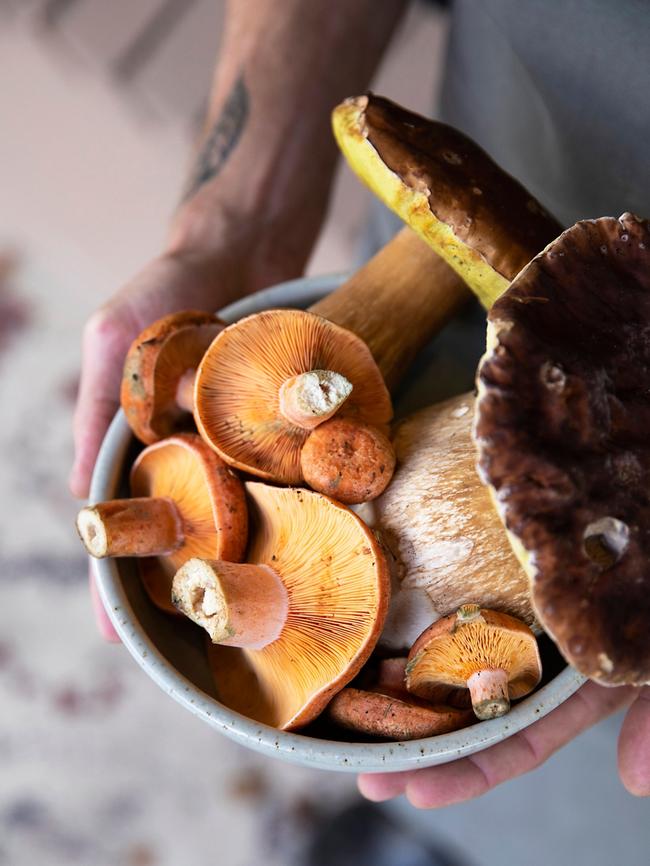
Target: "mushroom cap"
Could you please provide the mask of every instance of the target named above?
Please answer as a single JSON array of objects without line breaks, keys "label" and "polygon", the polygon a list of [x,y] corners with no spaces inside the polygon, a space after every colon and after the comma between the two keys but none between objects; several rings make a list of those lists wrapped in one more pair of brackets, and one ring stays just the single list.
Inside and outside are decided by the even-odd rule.
[{"label": "mushroom cap", "polygon": [[448,687],[451,695],[455,689],[467,688],[467,682],[474,673],[486,670],[504,670],[508,675],[508,694],[511,699],[519,698],[529,693],[539,683],[541,676],[541,663],[537,643],[533,633],[524,623],[506,614],[481,608],[479,614],[463,623],[461,610],[438,620],[422,633],[411,649],[406,669],[406,683],[409,691],[424,698],[434,695],[436,700],[440,700],[443,693],[441,687]]},{"label": "mushroom cap", "polygon": [[218,559],[234,562],[240,561],[245,553],[248,531],[248,514],[243,484],[227,465],[195,434],[179,434],[151,445],[142,451],[132,466],[130,479],[131,495],[138,497],[170,498],[176,506],[181,518],[185,539],[181,546],[164,556],[140,559],[138,564],[144,585],[152,601],[163,610],[177,614],[171,600],[171,588],[174,574],[189,558],[196,557]]},{"label": "mushroom cap", "polygon": [[337,416],[318,426],[307,438],[301,452],[301,468],[305,481],[314,489],[329,495],[346,504],[358,504],[374,499],[384,491],[392,477],[396,460],[394,451],[389,439],[382,431],[369,425],[347,418]]},{"label": "mushroom cap", "polygon": [[222,331],[206,353],[198,370],[195,387],[195,419],[202,436],[229,464],[263,478],[294,485],[302,481],[300,462],[301,449],[310,432],[290,423],[279,411],[279,390],[285,379],[313,370],[332,370],[344,376],[353,386],[352,392],[337,414],[381,427],[392,419],[392,403],[380,372],[366,344],[350,331],[312,313],[291,309],[266,311],[247,317]]},{"label": "mushroom cap", "polygon": [[578,223],[553,242],[524,269],[489,314],[488,350],[479,367],[476,430],[480,469],[513,542],[513,548],[529,574],[537,616],[569,662],[586,675],[604,684],[644,683],[650,680],[650,395],[650,227],[648,222],[626,213],[619,219],[607,217]]},{"label": "mushroom cap", "polygon": [[473,711],[444,706],[434,706],[407,694],[402,697],[384,693],[347,687],[337,694],[328,705],[327,716],[339,726],[371,736],[392,740],[411,740],[443,734],[459,729],[475,721]]},{"label": "mushroom cap", "polygon": [[325,496],[308,490],[277,488],[250,481],[246,485],[254,528],[247,561],[268,566],[280,576],[288,592],[289,608],[285,625],[279,637],[262,649],[242,649],[209,644],[208,655],[214,672],[219,698],[230,708],[263,723],[287,730],[300,727],[317,716],[333,695],[353,678],[371,654],[381,630],[388,605],[389,579],[385,556],[373,534],[353,512]]},{"label": "mushroom cap", "polygon": [[205,312],[189,310],[170,314],[158,320],[144,330],[131,345],[126,357],[121,386],[121,404],[133,432],[144,444],[150,444],[191,426],[191,416],[177,405],[176,396],[179,380],[190,369],[196,368],[206,349],[225,324],[214,315]]},{"label": "mushroom cap", "polygon": [[488,308],[523,266],[563,229],[560,224],[511,176],[502,169],[474,142],[458,130],[415,114],[384,98],[368,94],[346,100],[333,111],[333,125],[338,144],[352,168],[377,196],[438,252],[463,278]]}]

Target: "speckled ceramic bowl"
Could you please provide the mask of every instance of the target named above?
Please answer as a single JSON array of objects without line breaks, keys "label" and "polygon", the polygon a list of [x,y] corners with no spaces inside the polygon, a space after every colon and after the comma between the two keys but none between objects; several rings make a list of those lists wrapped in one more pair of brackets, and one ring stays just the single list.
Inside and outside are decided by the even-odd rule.
[{"label": "speckled ceramic bowl", "polygon": [[[152,606],[142,589],[133,560],[93,560],[99,591],[111,619],[127,650],[147,673],[166,693],[220,732],[250,748],[300,764],[340,771],[398,771],[447,762],[474,753],[498,742],[541,718],[574,693],[584,679],[568,666],[529,697],[515,705],[507,716],[475,725],[458,732],[419,740],[389,743],[356,743],[280,731],[253,721],[219,704],[205,656],[203,632],[188,621],[167,616]],[[425,352],[415,373],[397,397],[396,412],[400,415],[472,387],[474,371],[483,340],[483,325],[478,316],[474,322],[469,316],[448,328]],[[125,483],[133,456],[139,450],[121,411],[107,433],[93,475],[90,500],[94,502],[126,495]],[[342,278],[333,276],[292,281],[261,292],[226,308],[221,314],[229,322],[262,309],[276,307],[307,307],[339,284]]]}]

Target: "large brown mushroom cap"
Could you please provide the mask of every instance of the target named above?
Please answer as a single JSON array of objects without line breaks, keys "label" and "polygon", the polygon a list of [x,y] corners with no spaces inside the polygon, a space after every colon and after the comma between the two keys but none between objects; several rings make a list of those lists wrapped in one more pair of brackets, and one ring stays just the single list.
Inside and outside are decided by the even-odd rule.
[{"label": "large brown mushroom cap", "polygon": [[302,481],[300,462],[301,449],[310,431],[294,425],[280,412],[279,397],[281,387],[289,378],[314,370],[332,370],[344,376],[354,386],[351,394],[338,412],[339,416],[357,419],[381,428],[392,418],[392,404],[381,374],[367,346],[351,332],[312,313],[296,310],[271,310],[245,318],[222,331],[206,353],[198,370],[195,388],[195,418],[202,436],[230,464],[260,477],[294,485]]},{"label": "large brown mushroom cap", "polygon": [[183,534],[182,544],[164,556],[141,559],[138,563],[145,588],[156,605],[167,611],[177,613],[171,602],[171,587],[174,574],[185,561],[193,557],[217,558],[234,562],[241,560],[246,548],[248,524],[247,506],[242,482],[196,434],[181,434],[154,444],[143,450],[134,463],[130,478],[131,492],[134,497],[147,497],[172,500],[180,516]]},{"label": "large brown mushroom cap", "polygon": [[332,696],[355,676],[374,649],[388,606],[389,580],[384,554],[372,533],[351,510],[318,493],[306,490],[277,488],[254,482],[246,483],[254,526],[247,561],[268,567],[280,577],[288,593],[288,611],[279,637],[259,650],[210,644],[209,654],[220,699],[231,708],[261,722],[284,729],[298,728],[317,716]]},{"label": "large brown mushroom cap", "polygon": [[537,615],[566,658],[584,674],[604,684],[643,683],[650,680],[650,230],[648,222],[629,215],[581,222],[570,228],[530,263],[490,312],[488,350],[479,369],[479,395],[476,428],[480,467],[519,555],[532,580],[532,596]]},{"label": "large brown mushroom cap", "polygon": [[347,100],[336,108],[333,115],[333,125],[338,144],[353,169],[377,196],[438,252],[463,278],[488,308],[524,265],[561,231],[561,226],[518,182],[504,171],[474,142],[456,129],[413,113],[384,98],[370,94]]},{"label": "large brown mushroom cap", "polygon": [[133,432],[144,444],[150,444],[189,427],[191,423],[191,415],[176,402],[179,381],[188,370],[195,370],[206,349],[225,324],[214,315],[199,311],[183,311],[170,314],[158,320],[144,330],[131,345],[126,357],[121,387],[121,404]]}]

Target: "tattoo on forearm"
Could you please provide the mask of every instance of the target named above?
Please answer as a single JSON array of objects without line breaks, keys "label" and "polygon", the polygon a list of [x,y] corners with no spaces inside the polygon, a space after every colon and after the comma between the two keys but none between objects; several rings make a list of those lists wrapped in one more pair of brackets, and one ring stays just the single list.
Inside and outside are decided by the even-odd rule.
[{"label": "tattoo on forearm", "polygon": [[249,96],[242,73],[237,80],[200,152],[184,193],[183,200],[191,198],[201,186],[216,176],[221,170],[237,143],[246,124],[249,112]]}]

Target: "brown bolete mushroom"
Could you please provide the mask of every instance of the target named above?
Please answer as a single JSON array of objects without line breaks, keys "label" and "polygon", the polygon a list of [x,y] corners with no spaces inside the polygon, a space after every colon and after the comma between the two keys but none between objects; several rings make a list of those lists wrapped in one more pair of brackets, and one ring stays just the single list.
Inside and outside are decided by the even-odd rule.
[{"label": "brown bolete mushroom", "polygon": [[147,445],[190,427],[192,423],[194,378],[197,367],[206,349],[225,324],[213,314],[191,310],[170,314],[156,321],[145,329],[132,344],[126,356],[121,387],[121,404],[127,420],[136,437]]},{"label": "brown bolete mushroom", "polygon": [[405,676],[406,658],[392,658],[382,660],[379,666],[377,682],[366,688],[346,687],[335,696],[327,707],[327,717],[338,726],[367,735],[392,740],[407,740],[433,736],[451,732],[472,723],[474,716],[471,710],[430,703],[410,694],[406,689]]},{"label": "brown bolete mushroom", "polygon": [[195,434],[180,434],[149,446],[140,453],[131,469],[130,484],[133,498],[113,500],[84,507],[77,517],[78,532],[89,554],[95,558],[132,556],[140,557],[139,568],[144,585],[153,602],[163,610],[176,613],[171,601],[172,576],[186,560],[193,556],[214,557],[235,561],[243,558],[247,540],[247,510],[243,485],[229,467]]},{"label": "brown bolete mushroom", "polygon": [[378,530],[385,545],[393,555],[394,589],[389,613],[381,641],[382,645],[395,650],[408,648],[428,624],[459,607],[468,597],[476,599],[483,606],[510,614],[533,626],[535,622],[527,576],[513,552],[489,494],[476,471],[476,453],[472,433],[475,400],[472,394],[465,394],[426,408],[403,420],[397,427],[393,442],[398,460],[398,467],[388,488],[374,503],[366,506],[366,519]]},{"label": "brown bolete mushroom", "polygon": [[627,213],[619,219],[608,217],[576,223],[529,263],[489,313],[488,349],[479,368],[476,431],[481,469],[518,555],[531,580],[532,601],[538,617],[571,665],[602,684],[640,684],[650,682],[650,454],[648,434],[650,427],[650,223]]},{"label": "brown bolete mushroom", "polygon": [[381,200],[392,209],[454,269],[488,308],[523,266],[562,230],[560,224],[513,178],[504,171],[474,142],[458,130],[415,114],[382,97],[368,94],[346,100],[333,111],[333,129],[339,146],[351,167]]},{"label": "brown bolete mushroom", "polygon": [[180,568],[173,581],[173,600],[179,609],[208,632],[211,639],[209,654],[220,700],[233,709],[263,723],[287,730],[299,727],[316,717],[334,694],[356,675],[374,648],[384,620],[388,603],[389,579],[384,555],[372,532],[352,511],[327,497],[308,490],[271,487],[258,482],[246,483],[254,530],[245,565],[193,559]]},{"label": "brown bolete mushroom", "polygon": [[468,688],[471,696],[472,707],[477,718],[484,720],[501,716],[509,711],[511,700],[523,697],[534,689],[541,679],[541,662],[535,636],[526,625],[513,617],[485,609],[476,604],[465,604],[454,614],[442,618],[429,627],[417,640],[410,651],[406,668],[406,682],[408,691],[425,698],[432,693],[439,697],[442,686],[451,690]]},{"label": "brown bolete mushroom", "polygon": [[389,389],[395,387],[420,348],[441,327],[468,295],[457,275],[409,229],[405,229],[340,288],[308,310],[270,310],[243,319],[221,332],[208,349],[198,369],[195,390],[195,418],[201,435],[229,464],[266,479],[291,484],[302,483],[301,450],[312,430],[333,415],[385,430],[393,415]]}]

